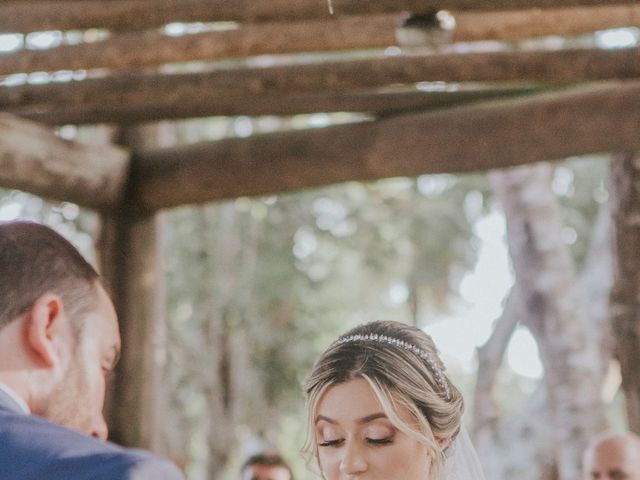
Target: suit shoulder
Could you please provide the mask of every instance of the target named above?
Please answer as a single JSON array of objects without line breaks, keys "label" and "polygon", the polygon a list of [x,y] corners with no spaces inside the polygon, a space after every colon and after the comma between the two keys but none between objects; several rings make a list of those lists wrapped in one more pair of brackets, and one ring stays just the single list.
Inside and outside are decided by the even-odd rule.
[{"label": "suit shoulder", "polygon": [[130,480],[179,480],[183,478],[177,468],[169,462],[144,451],[124,448],[108,442],[103,442],[36,417],[23,415],[0,415],[0,459],[9,459],[9,478],[0,475],[3,480],[20,480],[28,478],[44,478],[72,480],[83,478],[91,478],[97,480],[117,479]]}]

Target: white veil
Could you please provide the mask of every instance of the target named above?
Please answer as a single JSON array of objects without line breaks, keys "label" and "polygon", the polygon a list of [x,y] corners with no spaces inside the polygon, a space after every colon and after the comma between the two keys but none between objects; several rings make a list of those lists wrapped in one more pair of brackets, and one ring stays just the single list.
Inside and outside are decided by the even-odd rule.
[{"label": "white veil", "polygon": [[444,472],[442,480],[486,480],[476,451],[465,428],[463,426],[450,447],[449,447],[444,467]]}]

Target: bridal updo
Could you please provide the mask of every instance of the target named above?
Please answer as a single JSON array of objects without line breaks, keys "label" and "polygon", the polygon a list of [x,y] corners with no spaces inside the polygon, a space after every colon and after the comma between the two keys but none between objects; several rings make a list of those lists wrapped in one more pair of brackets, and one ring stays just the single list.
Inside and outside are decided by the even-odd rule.
[{"label": "bridal updo", "polygon": [[[449,380],[431,337],[418,328],[392,321],[378,321],[359,326],[344,334],[324,352],[314,366],[304,386],[307,399],[308,417],[308,433],[304,451],[318,459],[318,449],[313,433],[318,406],[324,394],[330,387],[356,379],[363,379],[368,382],[390,421],[400,430],[426,446],[432,459],[429,480],[437,480],[444,463],[447,448],[455,438],[460,429],[464,403],[461,393]],[[416,421],[411,424],[403,420],[397,413],[400,406],[404,406]]]}]

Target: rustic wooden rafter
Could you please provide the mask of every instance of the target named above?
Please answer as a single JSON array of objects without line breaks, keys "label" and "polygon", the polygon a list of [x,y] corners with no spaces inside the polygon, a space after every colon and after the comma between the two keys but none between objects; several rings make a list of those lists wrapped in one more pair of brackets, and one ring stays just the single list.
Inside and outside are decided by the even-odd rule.
[{"label": "rustic wooden rafter", "polygon": [[341,16],[383,13],[396,13],[407,11],[422,13],[438,10],[478,10],[483,11],[540,8],[554,8],[607,5],[636,5],[636,0],[379,0],[364,2],[356,2],[349,0],[333,0],[334,14],[330,15],[327,0],[271,0],[267,3],[248,0],[120,0],[105,1],[99,0],[9,0],[0,5],[0,32],[24,32],[48,30],[67,30],[99,27],[114,30],[137,30],[160,26],[171,22],[226,21],[251,22],[270,21],[281,21],[337,18]]},{"label": "rustic wooden rafter", "polygon": [[[249,24],[236,29],[171,37],[159,31],[149,31],[117,35],[100,42],[63,46],[47,50],[23,50],[12,55],[6,55],[0,65],[0,75],[22,72],[67,70],[101,68],[119,69],[155,66],[167,63],[242,57],[267,54],[382,48],[397,44],[395,33],[400,21],[399,15],[377,15],[340,17],[334,20],[311,20],[306,22]],[[513,40],[545,35],[574,35],[607,28],[640,25],[640,5],[616,5],[578,8],[489,12],[455,12],[457,25],[451,41]]]},{"label": "rustic wooden rafter", "polygon": [[128,169],[129,154],[116,146],[100,145],[88,145],[61,139],[51,130],[5,113],[0,113],[0,186],[20,189],[48,198],[74,202],[90,207],[107,210],[118,205],[123,196]]},{"label": "rustic wooden rafter", "polygon": [[381,116],[396,114],[402,112],[431,110],[475,101],[531,93],[544,87],[512,87],[506,86],[501,88],[485,88],[454,91],[437,91],[429,92],[416,90],[395,92],[381,91],[347,92],[331,92],[324,94],[309,94],[247,97],[240,99],[210,99],[205,90],[199,98],[195,93],[193,98],[178,105],[165,101],[160,97],[151,104],[130,104],[122,102],[112,104],[96,103],[87,103],[73,107],[51,106],[41,106],[12,109],[8,110],[28,119],[51,125],[75,124],[113,123],[122,125],[171,119],[177,119],[213,116],[249,116],[272,115],[286,116],[300,114],[324,112],[358,112]]},{"label": "rustic wooden rafter", "polygon": [[376,121],[303,131],[295,131],[136,153],[132,175],[132,194],[139,209],[150,210],[248,195],[272,194],[351,180],[371,180],[400,175],[412,176],[429,173],[477,171],[598,152],[623,151],[640,148],[640,83],[636,81],[578,88],[572,92],[542,94],[530,97],[495,101],[430,113],[404,115]]},{"label": "rustic wooden rafter", "polygon": [[14,112],[22,108],[35,113],[39,108],[72,110],[87,105],[101,106],[126,105],[150,108],[159,101],[165,105],[194,105],[198,102],[245,102],[249,98],[330,92],[347,92],[428,81],[460,82],[545,82],[557,84],[595,80],[640,78],[640,47],[616,50],[584,49],[568,50],[389,56],[375,56],[363,59],[255,68],[244,68],[185,74],[136,74],[111,76],[74,82],[0,88],[0,109]]}]

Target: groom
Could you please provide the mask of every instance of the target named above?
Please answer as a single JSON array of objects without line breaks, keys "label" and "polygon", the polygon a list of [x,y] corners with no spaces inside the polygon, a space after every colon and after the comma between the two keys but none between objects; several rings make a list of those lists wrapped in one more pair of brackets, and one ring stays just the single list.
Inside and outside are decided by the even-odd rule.
[{"label": "groom", "polygon": [[7,480],[46,479],[57,480],[179,480],[184,477],[173,464],[145,452],[125,449],[106,442],[107,428],[102,412],[104,402],[106,377],[116,364],[120,348],[117,317],[112,303],[98,274],[65,239],[47,227],[29,222],[0,223],[0,479]]}]

